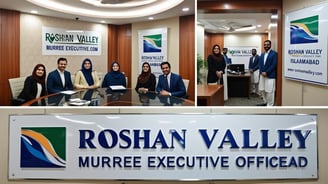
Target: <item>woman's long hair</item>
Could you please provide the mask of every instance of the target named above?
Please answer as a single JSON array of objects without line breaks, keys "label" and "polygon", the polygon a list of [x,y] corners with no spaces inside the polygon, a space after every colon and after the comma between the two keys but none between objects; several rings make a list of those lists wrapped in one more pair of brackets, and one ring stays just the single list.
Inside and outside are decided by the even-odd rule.
[{"label": "woman's long hair", "polygon": [[[37,64],[34,68],[32,74],[33,77],[37,82],[43,84],[41,85],[45,85],[46,71],[46,69],[44,65],[42,64]],[[40,78],[36,73],[36,72],[40,66],[41,67],[44,69],[44,72],[42,76]]]}]

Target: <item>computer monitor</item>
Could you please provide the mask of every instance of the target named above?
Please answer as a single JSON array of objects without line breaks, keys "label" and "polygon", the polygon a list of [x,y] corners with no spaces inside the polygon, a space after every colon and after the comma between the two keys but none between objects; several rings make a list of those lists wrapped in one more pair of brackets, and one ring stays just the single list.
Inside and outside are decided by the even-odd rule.
[{"label": "computer monitor", "polygon": [[245,65],[243,64],[230,64],[229,66],[228,64],[228,69],[235,72],[245,72]]}]

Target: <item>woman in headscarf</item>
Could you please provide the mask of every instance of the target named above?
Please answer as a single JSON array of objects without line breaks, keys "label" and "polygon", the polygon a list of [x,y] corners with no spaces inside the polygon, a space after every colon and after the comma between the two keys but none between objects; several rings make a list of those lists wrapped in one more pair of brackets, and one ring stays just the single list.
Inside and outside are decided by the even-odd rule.
[{"label": "woman in headscarf", "polygon": [[121,72],[120,71],[120,66],[118,62],[116,61],[114,61],[111,65],[111,71],[106,74],[103,81],[102,86],[104,88],[111,86],[114,86],[121,85],[125,87],[126,87],[126,82],[125,75]]},{"label": "woman in headscarf", "polygon": [[217,44],[215,44],[212,49],[212,54],[209,55],[207,59],[208,65],[208,70],[207,83],[210,84],[223,84],[223,76],[225,72],[225,69],[226,65],[222,53],[221,55],[220,46]]},{"label": "woman in headscarf", "polygon": [[156,82],[156,78],[154,74],[152,73],[151,72],[151,68],[149,63],[148,62],[144,62],[142,65],[142,71],[140,75],[138,77],[137,83],[135,89],[137,91],[140,93],[146,93],[149,91],[155,91]]},{"label": "woman in headscarf", "polygon": [[92,70],[92,63],[90,59],[89,58],[85,58],[82,63],[81,70],[77,72],[75,78],[74,83],[74,87],[77,89],[92,89],[100,87],[100,84],[97,72],[94,70]]}]

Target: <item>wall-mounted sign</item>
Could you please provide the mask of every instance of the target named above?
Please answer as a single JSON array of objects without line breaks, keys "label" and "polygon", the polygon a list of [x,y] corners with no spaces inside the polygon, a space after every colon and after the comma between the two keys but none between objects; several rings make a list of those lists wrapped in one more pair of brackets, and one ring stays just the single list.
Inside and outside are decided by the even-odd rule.
[{"label": "wall-mounted sign", "polygon": [[116,115],[111,114],[107,115],[10,115],[9,160],[9,179],[112,179],[145,180],[178,180],[265,179],[274,179],[317,178],[317,117],[313,115],[205,115],[184,114],[178,115],[163,114]]},{"label": "wall-mounted sign", "polygon": [[231,57],[232,64],[244,64],[246,69],[248,69],[249,62],[250,58],[252,55],[252,49],[256,49],[257,50],[257,54],[260,55],[260,49],[256,46],[229,46],[228,49],[228,54],[227,54],[230,59]]},{"label": "wall-mounted sign", "polygon": [[142,30],[138,31],[139,53],[139,73],[141,73],[142,63],[147,62],[150,64],[151,68],[153,74],[157,77],[162,74],[161,68],[160,66],[161,62],[166,61],[167,61],[167,34],[168,28],[156,28],[158,29],[154,29]]},{"label": "wall-mounted sign", "polygon": [[285,77],[289,79],[322,85],[328,85],[327,76],[328,69],[327,60],[327,53],[328,35],[326,30],[328,29],[328,2],[311,7],[288,13],[285,18],[285,40],[284,71]]},{"label": "wall-mounted sign", "polygon": [[42,27],[42,54],[45,55],[101,55],[101,32],[92,31],[78,30],[78,31],[48,27]]}]

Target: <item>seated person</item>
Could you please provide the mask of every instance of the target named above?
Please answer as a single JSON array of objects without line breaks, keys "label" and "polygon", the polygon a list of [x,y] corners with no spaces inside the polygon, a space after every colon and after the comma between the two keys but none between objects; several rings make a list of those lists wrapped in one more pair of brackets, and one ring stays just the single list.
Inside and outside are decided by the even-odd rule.
[{"label": "seated person", "polygon": [[151,73],[151,68],[148,62],[144,62],[142,65],[142,71],[140,75],[138,77],[137,83],[135,89],[137,92],[142,93],[146,93],[149,91],[155,91],[156,82],[156,78],[154,74]]},{"label": "seated person", "polygon": [[161,96],[172,96],[185,98],[186,96],[186,89],[181,76],[177,74],[171,72],[171,66],[169,62],[162,62],[161,65],[161,69],[163,73],[163,74],[159,76],[159,79],[158,84],[156,90]]},{"label": "seated person", "polygon": [[74,83],[74,87],[77,89],[92,89],[100,87],[100,83],[97,72],[94,70],[92,70],[92,63],[90,59],[88,58],[86,58],[82,63],[82,65],[81,70],[77,72],[75,78]]},{"label": "seated person", "polygon": [[58,93],[59,92],[67,90],[73,90],[73,86],[70,72],[69,72],[65,70],[67,65],[67,59],[65,58],[59,58],[57,61],[57,69],[49,73],[47,80],[47,86],[48,94]]},{"label": "seated person", "polygon": [[106,74],[103,81],[102,86],[104,88],[106,88],[110,86],[121,85],[125,87],[126,87],[126,81],[125,76],[124,74],[120,72],[120,66],[118,62],[114,61],[111,65],[111,71]]},{"label": "seated person", "polygon": [[46,71],[45,66],[42,64],[37,64],[34,68],[32,74],[26,78],[24,82],[24,86],[22,91],[18,96],[18,98],[24,100],[24,101],[28,101],[46,95],[46,89],[45,85]]}]

